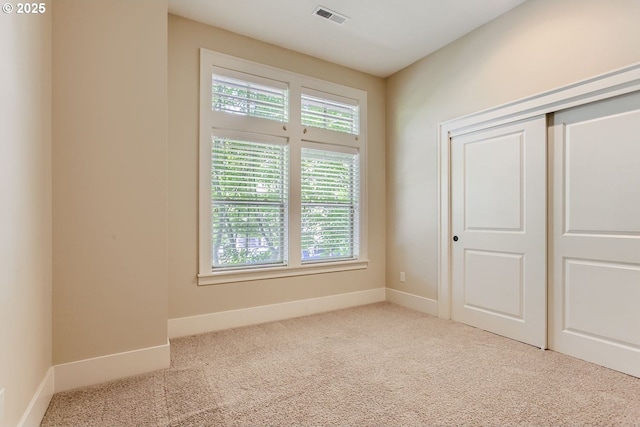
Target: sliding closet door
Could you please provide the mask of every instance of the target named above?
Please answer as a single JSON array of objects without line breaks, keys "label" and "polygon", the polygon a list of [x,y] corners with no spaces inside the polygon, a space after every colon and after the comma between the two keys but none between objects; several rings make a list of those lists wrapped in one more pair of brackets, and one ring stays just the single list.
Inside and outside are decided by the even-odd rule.
[{"label": "sliding closet door", "polygon": [[626,95],[556,113],[552,118],[549,136],[553,152],[551,226],[552,239],[550,263],[550,311],[549,344],[552,349],[640,377],[640,93]]},{"label": "sliding closet door", "polygon": [[543,116],[532,119],[451,138],[451,222],[453,239],[451,246],[452,319],[539,347],[546,346],[546,120]]}]

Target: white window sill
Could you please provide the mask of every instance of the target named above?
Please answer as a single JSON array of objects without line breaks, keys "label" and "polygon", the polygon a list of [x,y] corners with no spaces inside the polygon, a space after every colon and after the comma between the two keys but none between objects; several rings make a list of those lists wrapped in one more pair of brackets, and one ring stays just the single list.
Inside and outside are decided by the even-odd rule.
[{"label": "white window sill", "polygon": [[205,274],[199,274],[197,279],[198,285],[211,285],[258,280],[288,277],[355,270],[364,269],[368,268],[368,260],[352,260],[348,261],[341,261],[310,264],[297,267],[285,266],[287,267],[274,267],[246,270],[231,270]]}]

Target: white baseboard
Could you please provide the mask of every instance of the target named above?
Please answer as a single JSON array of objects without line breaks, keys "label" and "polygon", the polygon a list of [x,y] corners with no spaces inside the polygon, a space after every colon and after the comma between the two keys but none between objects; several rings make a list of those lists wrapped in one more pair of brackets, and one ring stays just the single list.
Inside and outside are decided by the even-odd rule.
[{"label": "white baseboard", "polygon": [[169,319],[168,324],[168,330],[169,338],[174,338],[239,327],[281,320],[363,305],[385,301],[385,287],[370,290],[295,301],[227,311],[188,317]]},{"label": "white baseboard", "polygon": [[[168,338],[173,338],[281,320],[385,301],[389,301],[418,311],[437,316],[437,301],[388,288],[378,288],[369,290],[262,306],[227,311],[168,320]],[[36,419],[40,408],[44,407],[45,411],[53,392],[59,392],[168,368],[170,364],[170,344],[163,345],[72,362],[54,366],[48,374],[23,419],[25,427],[31,425],[30,420]]]},{"label": "white baseboard", "polygon": [[170,346],[168,341],[163,345],[109,355],[62,364],[55,366],[55,392],[59,392],[127,377],[146,373],[170,367]]},{"label": "white baseboard", "polygon": [[393,303],[418,311],[435,316],[438,316],[438,301],[389,288],[386,288],[386,300]]},{"label": "white baseboard", "polygon": [[52,367],[47,370],[46,375],[40,384],[35,394],[18,424],[18,427],[39,427],[54,393],[54,368]]}]

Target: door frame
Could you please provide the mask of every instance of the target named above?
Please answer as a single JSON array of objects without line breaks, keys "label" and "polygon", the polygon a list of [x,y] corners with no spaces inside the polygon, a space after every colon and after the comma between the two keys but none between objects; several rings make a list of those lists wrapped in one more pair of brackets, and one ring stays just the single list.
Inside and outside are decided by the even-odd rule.
[{"label": "door frame", "polygon": [[451,138],[457,136],[534,117],[640,90],[640,62],[628,66],[546,92],[482,111],[447,121],[439,124],[438,157],[438,197],[439,201],[438,222],[438,317],[445,319],[451,319],[451,235]]}]

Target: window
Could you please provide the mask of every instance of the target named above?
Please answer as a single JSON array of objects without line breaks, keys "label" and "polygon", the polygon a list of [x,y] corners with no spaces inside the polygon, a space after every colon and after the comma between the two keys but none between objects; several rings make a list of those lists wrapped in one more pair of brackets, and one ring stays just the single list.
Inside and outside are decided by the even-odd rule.
[{"label": "window", "polygon": [[212,137],[211,170],[212,269],[230,267],[246,267],[265,264],[278,265],[286,265],[286,218],[288,186],[287,146],[283,144],[249,141],[237,138]]},{"label": "window", "polygon": [[366,268],[366,208],[365,155],[366,92],[242,60],[201,49],[201,102],[199,244],[199,284],[211,284]]},{"label": "window", "polygon": [[303,263],[316,261],[357,258],[358,248],[357,235],[359,182],[358,169],[358,155],[354,154],[306,148],[302,148],[302,173],[301,177],[302,211],[302,222],[301,245]]},{"label": "window", "polygon": [[283,122],[288,122],[288,93],[286,84],[267,79],[261,79],[255,76],[219,69],[212,72],[212,110],[261,118]]},{"label": "window", "polygon": [[315,91],[311,91],[307,88],[307,93],[302,94],[301,104],[302,124],[309,126],[357,135],[359,130],[359,125],[358,120],[359,116],[358,105],[352,99],[351,103],[346,99],[335,96],[328,100],[329,94],[324,94],[320,95]]}]

